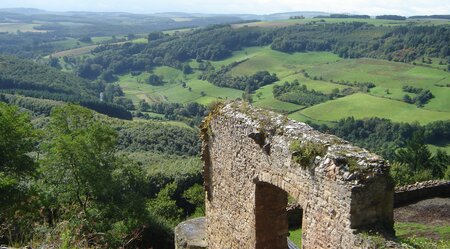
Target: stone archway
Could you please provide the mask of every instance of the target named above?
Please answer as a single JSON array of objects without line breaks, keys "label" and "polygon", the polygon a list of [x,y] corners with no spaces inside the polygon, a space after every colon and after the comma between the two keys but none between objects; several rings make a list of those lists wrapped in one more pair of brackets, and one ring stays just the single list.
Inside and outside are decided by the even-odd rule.
[{"label": "stone archway", "polygon": [[210,249],[235,248],[285,248],[287,231],[286,220],[280,219],[284,214],[277,212],[285,204],[286,192],[301,202],[304,209],[302,248],[365,248],[364,240],[358,233],[367,229],[382,228],[388,232],[393,232],[392,202],[393,196],[393,184],[388,172],[388,166],[383,159],[363,149],[351,145],[347,142],[334,136],[322,134],[305,124],[296,122],[271,112],[256,109],[244,103],[230,103],[215,108],[205,120],[202,127],[203,153],[206,196],[206,233],[208,245]]},{"label": "stone archway", "polygon": [[256,183],[255,200],[255,248],[274,249],[287,249],[288,226],[287,213],[286,209],[288,196],[285,191],[273,185],[266,183]]}]

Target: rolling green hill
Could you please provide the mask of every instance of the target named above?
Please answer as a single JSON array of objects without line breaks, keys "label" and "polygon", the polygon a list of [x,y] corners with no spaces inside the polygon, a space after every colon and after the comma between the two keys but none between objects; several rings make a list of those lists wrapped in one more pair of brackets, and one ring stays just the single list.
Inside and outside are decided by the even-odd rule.
[{"label": "rolling green hill", "polygon": [[[424,124],[439,120],[450,120],[450,112],[442,112],[423,109],[409,104],[394,100],[372,96],[367,94],[358,93],[349,96],[320,104],[314,106],[300,111],[299,114],[320,121],[337,121],[346,117],[352,116],[358,119],[373,117],[377,117],[389,119],[395,122],[409,122],[407,123],[417,122]],[[296,116],[299,115],[295,113],[290,116],[299,119],[303,118]]]}]

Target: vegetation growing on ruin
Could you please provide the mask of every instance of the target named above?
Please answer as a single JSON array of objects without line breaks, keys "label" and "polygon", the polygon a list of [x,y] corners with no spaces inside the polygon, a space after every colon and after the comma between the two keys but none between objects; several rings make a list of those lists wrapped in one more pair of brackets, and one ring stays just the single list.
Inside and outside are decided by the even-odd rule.
[{"label": "vegetation growing on ruin", "polygon": [[326,154],[327,146],[317,143],[310,141],[305,141],[293,140],[290,144],[289,148],[292,154],[292,161],[300,165],[303,169],[309,168],[313,168],[315,165],[315,160],[317,156],[322,157]]}]

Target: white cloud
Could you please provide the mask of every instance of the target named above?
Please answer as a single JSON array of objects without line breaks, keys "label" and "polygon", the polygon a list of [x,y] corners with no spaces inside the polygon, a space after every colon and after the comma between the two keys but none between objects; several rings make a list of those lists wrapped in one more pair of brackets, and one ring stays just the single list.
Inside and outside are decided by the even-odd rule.
[{"label": "white cloud", "polygon": [[417,15],[415,14],[450,14],[450,0],[379,0],[375,1],[371,0],[342,0],[338,1],[324,0],[212,0],[1,0],[0,4],[0,8],[17,7],[28,7],[45,9],[50,10],[60,10],[65,11],[72,10],[95,11],[123,11],[143,13],[165,12],[169,11],[192,12],[225,13],[255,13],[262,14],[278,12],[299,11],[313,10],[340,13],[357,13],[373,15],[384,14]]}]

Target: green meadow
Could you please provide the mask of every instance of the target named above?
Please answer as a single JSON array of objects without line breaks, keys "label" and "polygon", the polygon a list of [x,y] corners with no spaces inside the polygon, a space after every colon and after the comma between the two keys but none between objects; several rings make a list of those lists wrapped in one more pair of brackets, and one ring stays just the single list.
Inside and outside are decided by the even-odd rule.
[{"label": "green meadow", "polygon": [[[185,75],[179,70],[168,67],[158,67],[153,70],[152,73],[163,77],[164,84],[160,86],[154,86],[146,83],[147,78],[149,77],[150,73],[143,73],[137,76],[133,76],[130,74],[124,75],[119,77],[119,83],[123,90],[126,96],[133,100],[136,105],[142,98],[143,99],[150,103],[163,102],[172,102],[181,103],[196,102],[206,105],[217,100],[224,100],[228,99],[233,100],[242,96],[242,91],[229,88],[222,88],[205,81],[197,79],[198,74]],[[186,82],[186,87],[182,86],[181,81]]]},{"label": "green meadow", "polygon": [[[332,53],[327,52],[287,53],[272,50],[268,47],[252,47],[235,52],[232,57],[219,61],[210,61],[216,68],[227,65],[236,61],[245,61],[234,67],[229,73],[231,76],[250,75],[262,70],[277,74],[279,81],[267,86],[262,87],[253,93],[253,101],[255,106],[269,109],[286,114],[290,117],[297,120],[331,124],[339,119],[351,116],[358,118],[378,117],[390,119],[396,122],[417,122],[424,124],[439,120],[445,120],[450,119],[450,88],[436,85],[450,83],[450,73],[441,69],[411,64],[366,58],[358,59],[343,59]],[[243,91],[229,88],[218,87],[206,81],[197,79],[201,72],[197,70],[198,66],[197,62],[191,60],[190,64],[194,70],[194,74],[184,75],[182,71],[168,67],[157,67],[151,73],[163,77],[165,83],[160,86],[153,86],[145,83],[150,74],[149,71],[138,76],[124,75],[119,77],[119,83],[127,96],[137,103],[141,98],[151,103],[163,101],[183,103],[194,102],[205,104],[218,100],[231,100],[242,97]],[[308,88],[325,93],[329,93],[336,88],[341,90],[349,86],[333,83],[338,81],[359,82],[372,82],[377,86],[366,93],[358,93],[309,107],[280,101],[274,98],[272,91],[274,85],[282,84],[286,81],[290,82],[297,80]],[[422,108],[403,102],[402,98],[406,93],[401,89],[405,84],[430,90],[435,97]],[[308,73],[310,77],[305,77],[304,70]],[[182,86],[181,82],[186,82],[186,87]],[[407,93],[412,97],[416,94]]]},{"label": "green meadow", "polygon": [[33,28],[40,25],[41,24],[23,23],[0,23],[0,32],[15,33],[18,31],[23,32],[47,32],[43,30],[37,30]]},{"label": "green meadow", "polygon": [[335,121],[350,116],[360,119],[372,117],[377,117],[389,119],[395,122],[417,122],[424,124],[439,120],[446,120],[450,119],[450,112],[442,112],[418,108],[414,105],[408,104],[400,101],[377,97],[362,93],[359,93],[319,104],[300,111],[301,114],[312,119],[322,121]]},{"label": "green meadow", "polygon": [[431,110],[450,112],[450,88],[435,86],[438,84],[446,84],[450,83],[450,72],[428,67],[416,66],[410,64],[380,60],[362,58],[364,59],[347,59],[328,64],[314,65],[306,70],[312,76],[321,77],[325,80],[357,82],[373,82],[377,86],[371,90],[371,94],[377,96],[393,99],[401,100],[406,93],[402,90],[402,86],[409,85],[430,90],[436,96],[423,108]]}]

